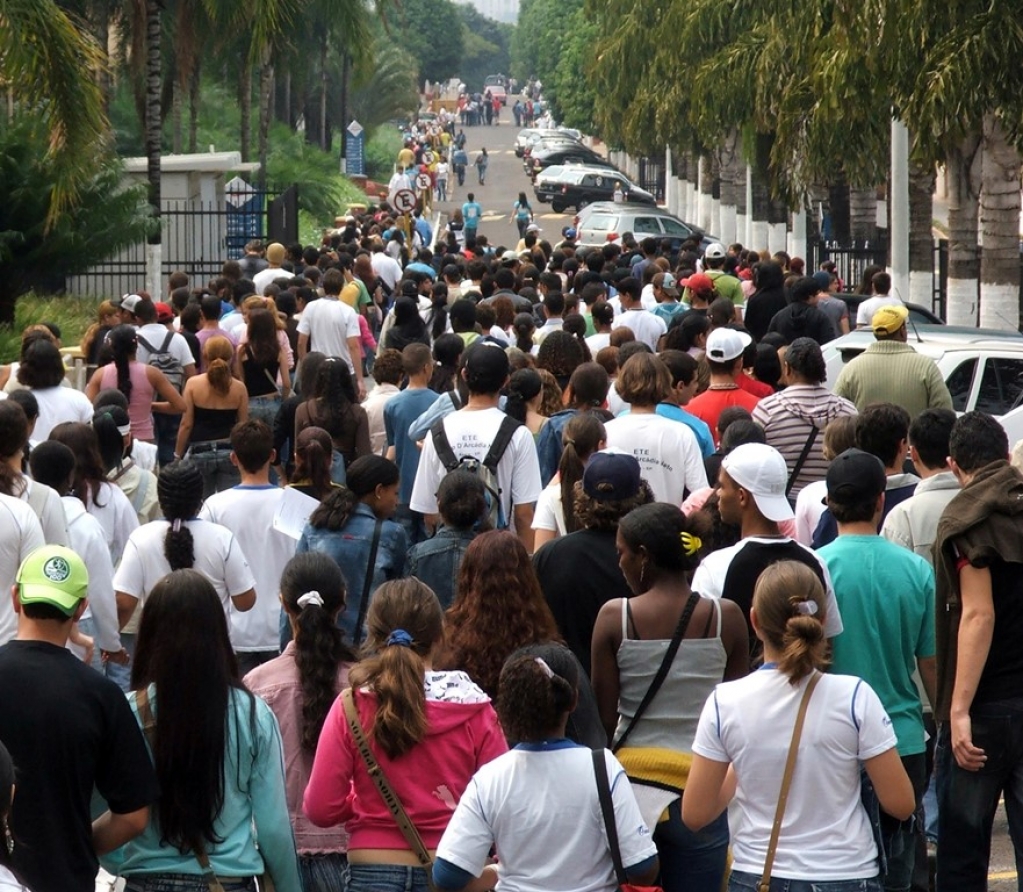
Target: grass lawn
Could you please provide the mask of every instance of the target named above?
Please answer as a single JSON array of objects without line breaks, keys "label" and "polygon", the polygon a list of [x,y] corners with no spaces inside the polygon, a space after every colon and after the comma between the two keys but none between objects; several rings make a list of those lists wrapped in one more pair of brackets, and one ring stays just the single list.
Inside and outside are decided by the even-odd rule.
[{"label": "grass lawn", "polygon": [[87,329],[96,319],[96,311],[101,299],[79,298],[73,296],[43,297],[30,293],[19,298],[16,306],[14,327],[0,326],[0,362],[6,363],[19,359],[21,332],[28,326],[45,322],[56,324],[61,330],[61,342],[64,347],[77,346]]}]

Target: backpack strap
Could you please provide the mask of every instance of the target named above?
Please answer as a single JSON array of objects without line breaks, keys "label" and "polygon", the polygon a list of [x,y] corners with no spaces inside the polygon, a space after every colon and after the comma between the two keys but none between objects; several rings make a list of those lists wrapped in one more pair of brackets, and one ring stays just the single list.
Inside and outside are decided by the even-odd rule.
[{"label": "backpack strap", "polygon": [[446,435],[443,423],[443,418],[432,427],[430,431],[438,458],[446,470],[450,472],[458,467],[459,461],[455,455]]},{"label": "backpack strap", "polygon": [[136,339],[138,343],[151,353],[153,354],[165,351],[159,351],[150,344],[147,339],[140,335],[141,334],[136,334]]},{"label": "backpack strap", "polygon": [[165,338],[159,351],[156,352],[165,353],[169,352],[169,348],[173,338],[175,331],[169,330]]},{"label": "backpack strap", "polygon": [[517,429],[521,426],[520,422],[506,415],[502,422],[488,452],[483,461],[483,465],[496,476],[498,464],[506,451]]}]

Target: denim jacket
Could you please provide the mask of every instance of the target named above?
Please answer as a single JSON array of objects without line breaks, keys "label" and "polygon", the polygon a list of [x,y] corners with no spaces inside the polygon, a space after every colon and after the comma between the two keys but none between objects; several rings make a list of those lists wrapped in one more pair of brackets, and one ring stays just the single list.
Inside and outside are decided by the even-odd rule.
[{"label": "denim jacket", "polygon": [[377,518],[369,507],[360,502],[356,504],[344,527],[337,531],[315,528],[307,524],[298,543],[296,553],[317,552],[327,554],[339,565],[345,580],[347,592],[346,607],[338,622],[351,643],[361,643],[363,634],[356,636],[356,625],[363,599],[387,581],[404,577],[408,544],[406,533],[400,524],[387,520],[383,520],[370,592],[364,592],[371,545]]},{"label": "denim jacket", "polygon": [[418,543],[411,548],[408,555],[408,575],[416,577],[434,591],[445,610],[452,604],[456,590],[459,567],[466,550],[477,534],[472,531],[462,531],[441,527],[431,539]]}]

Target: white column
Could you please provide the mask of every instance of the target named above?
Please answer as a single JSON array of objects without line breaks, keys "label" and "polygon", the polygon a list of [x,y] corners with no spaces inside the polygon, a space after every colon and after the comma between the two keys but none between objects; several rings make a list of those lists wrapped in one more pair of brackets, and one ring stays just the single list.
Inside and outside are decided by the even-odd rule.
[{"label": "white column", "polygon": [[697,157],[696,197],[696,206],[695,223],[701,228],[705,230],[709,230],[709,209],[707,206],[707,196],[704,190],[704,184],[705,172],[702,158]]},{"label": "white column", "polygon": [[893,118],[891,126],[891,189],[889,215],[891,220],[890,243],[892,294],[904,300],[910,299],[909,233],[910,227],[909,198],[909,133],[905,125]]},{"label": "white column", "polygon": [[711,194],[710,201],[711,209],[710,232],[715,235],[727,246],[731,240],[726,238],[722,233],[722,206],[719,198],[714,198]]},{"label": "white column", "polygon": [[666,146],[664,167],[665,171],[665,200],[667,209],[670,213],[677,214],[677,197],[673,185],[673,174],[672,155],[670,147]]},{"label": "white column", "polygon": [[160,300],[163,296],[162,273],[162,243],[146,245],[146,287],[149,294],[156,300]]},{"label": "white column", "polygon": [[686,179],[686,205],[689,222],[698,224],[698,184],[694,180]]},{"label": "white column", "polygon": [[737,230],[737,209],[735,205],[731,205],[720,203],[720,224],[717,232],[722,241],[726,246],[737,241],[738,237]]},{"label": "white column", "polygon": [[[802,207],[792,212],[792,230],[789,237],[789,250],[790,256],[802,258],[807,261],[807,213]],[[807,269],[807,273],[812,273],[814,270]]]},{"label": "white column", "polygon": [[787,251],[788,247],[788,240],[787,225],[783,223],[768,224],[768,244],[772,254],[782,251]]},{"label": "white column", "polygon": [[672,181],[672,189],[676,196],[676,215],[684,220],[688,217],[687,194],[687,185],[685,180],[680,177],[674,177]]},{"label": "white column", "polygon": [[763,241],[754,245],[754,235],[752,197],[752,169],[750,165],[747,165],[745,182],[746,200],[746,206],[747,212],[744,219],[744,223],[743,242],[744,246],[752,250],[759,250],[763,245]]}]

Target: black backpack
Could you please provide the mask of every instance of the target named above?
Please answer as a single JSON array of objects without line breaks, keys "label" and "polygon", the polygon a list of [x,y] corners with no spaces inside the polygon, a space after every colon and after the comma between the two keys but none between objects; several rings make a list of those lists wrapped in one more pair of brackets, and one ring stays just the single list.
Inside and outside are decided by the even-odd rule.
[{"label": "black backpack", "polygon": [[516,431],[521,425],[516,419],[505,416],[489,449],[482,462],[471,456],[456,456],[448,440],[442,419],[431,428],[431,434],[437,455],[448,474],[457,469],[466,470],[478,476],[484,486],[490,524],[492,529],[506,529],[509,524],[502,507],[500,498],[502,490],[498,482],[497,468]]}]

